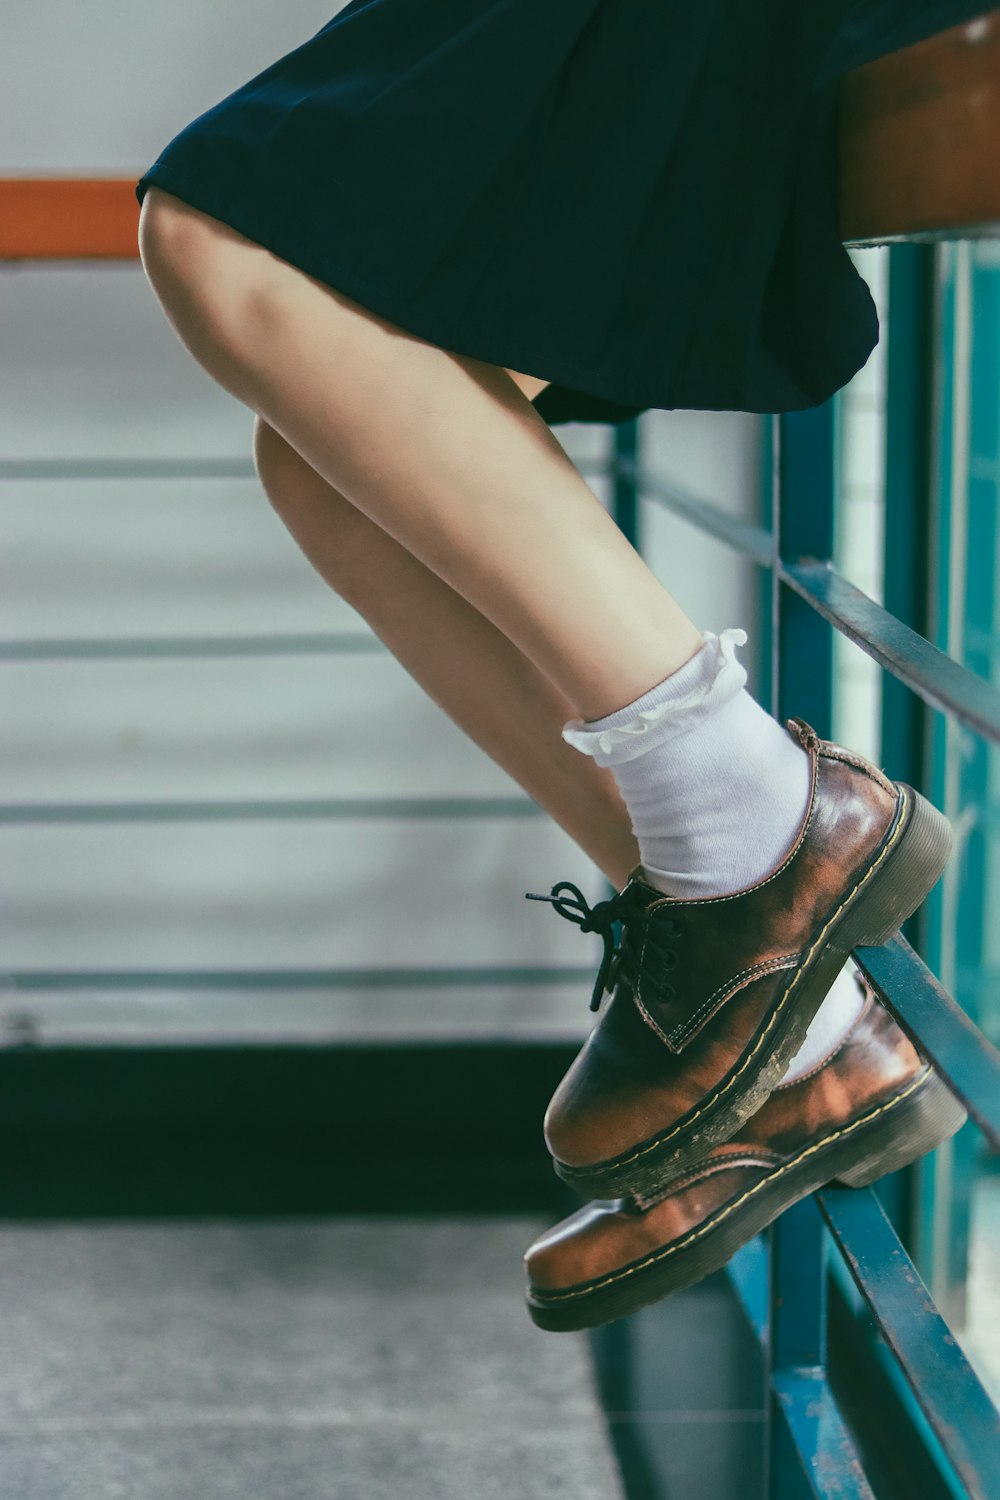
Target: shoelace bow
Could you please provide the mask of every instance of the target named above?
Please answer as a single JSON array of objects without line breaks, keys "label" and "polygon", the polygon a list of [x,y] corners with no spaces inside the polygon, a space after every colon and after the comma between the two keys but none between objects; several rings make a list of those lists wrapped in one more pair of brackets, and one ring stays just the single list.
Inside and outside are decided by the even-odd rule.
[{"label": "shoelace bow", "polygon": [[[549,902],[560,915],[578,925],[583,932],[595,932],[601,936],[604,947],[590,1002],[590,1011],[598,1011],[603,994],[620,978],[629,982],[631,970],[628,961],[633,957],[628,944],[627,916],[632,905],[631,894],[628,887],[614,896],[591,906],[579,888],[571,881],[561,881],[552,887],[550,894],[526,893],[526,899]],[[614,924],[622,921],[623,929],[620,943],[615,941]]]}]

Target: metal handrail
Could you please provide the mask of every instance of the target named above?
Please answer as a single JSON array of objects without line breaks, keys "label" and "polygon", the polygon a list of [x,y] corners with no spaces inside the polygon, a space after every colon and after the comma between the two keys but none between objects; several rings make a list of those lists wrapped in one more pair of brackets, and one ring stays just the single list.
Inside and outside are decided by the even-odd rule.
[{"label": "metal handrail", "polygon": [[695,496],[641,466],[632,458],[621,459],[617,473],[634,484],[643,498],[654,501],[673,514],[765,568],[773,569],[782,583],[788,584],[854,644],[932,707],[949,714],[991,742],[1000,745],[1000,691],[939,649],[842,576],[829,560],[790,561],[775,556],[773,533],[767,528],[730,515],[715,504]]},{"label": "metal handrail", "polygon": [[853,956],[904,1029],[931,1060],[994,1148],[1000,1151],[1000,1054],[945,989],[904,939],[898,935],[883,947],[859,947]]},{"label": "metal handrail", "polygon": [[835,1242],[929,1424],[955,1468],[967,1494],[978,1500],[994,1500],[1000,1493],[1000,1415],[936,1307],[872,1190],[866,1189],[827,1188],[817,1194],[818,1203]]}]

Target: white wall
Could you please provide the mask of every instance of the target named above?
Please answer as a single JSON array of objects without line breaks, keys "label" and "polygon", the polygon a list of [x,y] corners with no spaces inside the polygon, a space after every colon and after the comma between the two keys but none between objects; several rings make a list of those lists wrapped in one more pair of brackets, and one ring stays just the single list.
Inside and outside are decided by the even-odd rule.
[{"label": "white wall", "polygon": [[[842,392],[839,403],[838,486],[837,533],[835,537],[835,560],[839,571],[870,597],[882,602],[885,488],[884,480],[888,322],[888,246],[852,251],[852,258],[872,290],[882,325],[882,338],[867,363]],[[859,648],[838,633],[834,637],[835,698],[834,707],[834,732],[839,739],[879,761],[881,736],[881,669]]]},{"label": "white wall", "polygon": [[[246,460],[251,418],[197,369],[170,332],[136,266],[8,269],[0,279],[0,462],[8,465],[0,484],[0,637],[5,641],[367,632],[362,621],[320,584],[250,478],[101,478],[104,460]],[[11,970],[194,970],[495,965],[555,966],[588,963],[596,946],[522,894],[569,877],[598,897],[602,881],[566,837],[540,817],[465,821],[297,820],[17,823],[0,825],[0,893],[4,908],[1,965]],[[447,721],[386,654],[0,661],[2,799],[10,804],[518,794],[518,789]],[[330,11],[307,2],[140,6],[103,0],[86,7],[44,0],[7,18],[0,77],[3,171],[137,173],[189,117],[324,23]],[[522,989],[501,985],[430,992],[400,989],[232,993],[211,988],[9,993],[4,1008],[10,1025],[55,1037],[211,1032],[256,1035],[533,1029],[584,1031],[587,985]],[[642,424],[650,461],[685,485],[742,514],[756,507],[756,420],[738,415],[651,413]],[[756,625],[756,583],[736,560],[660,512],[644,515],[651,561],[703,626]],[[92,477],[29,477],[9,465],[39,459],[97,464]],[[559,428],[568,449],[582,459],[604,450],[608,428]]]}]

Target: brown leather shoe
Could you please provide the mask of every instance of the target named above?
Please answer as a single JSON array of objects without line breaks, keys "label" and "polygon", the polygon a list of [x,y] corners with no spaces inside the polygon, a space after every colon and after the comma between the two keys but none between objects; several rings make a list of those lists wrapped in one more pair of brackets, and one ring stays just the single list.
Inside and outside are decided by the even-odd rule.
[{"label": "brown leather shoe", "polygon": [[717,1147],[654,1200],[591,1203],[546,1232],[525,1252],[530,1317],[542,1328],[559,1331],[588,1327],[620,1317],[695,1282],[723,1266],[732,1254],[790,1205],[831,1180],[857,1187],[906,1165],[953,1134],[966,1119],[965,1111],[872,993],[855,1026],[833,1055],[810,1076],[777,1088],[756,1115],[729,1141]]},{"label": "brown leather shoe", "polygon": [[[893,782],[865,758],[816,736],[809,726],[793,718],[787,725],[811,758],[811,797],[796,843],[784,861],[754,886],[722,898],[684,899],[662,896],[635,871],[620,894],[590,910],[577,889],[564,882],[548,897],[562,914],[605,937],[605,954],[594,990],[595,1009],[602,990],[613,987],[613,999],[562,1081],[547,1110],[544,1133],[558,1174],[588,1199],[650,1193],[697,1162],[754,1114],[780,1079],[853,946],[885,942],[924,899],[945,866],[952,837],[945,818],[909,786]],[[621,943],[614,947],[611,923],[623,922]]]}]

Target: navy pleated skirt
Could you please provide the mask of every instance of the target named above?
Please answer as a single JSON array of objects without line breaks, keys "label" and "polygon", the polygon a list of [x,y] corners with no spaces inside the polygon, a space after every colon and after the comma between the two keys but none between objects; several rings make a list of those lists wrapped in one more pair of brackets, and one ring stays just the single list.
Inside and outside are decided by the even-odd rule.
[{"label": "navy pleated skirt", "polygon": [[545,421],[620,421],[650,407],[780,412],[817,404],[846,382],[867,358],[879,335],[874,305],[838,237],[836,172],[836,82],[845,70],[989,9],[985,0],[351,0],[324,28],[183,128],[137,183],[137,195],[157,184],[400,327],[443,348],[552,381],[534,402]]}]

